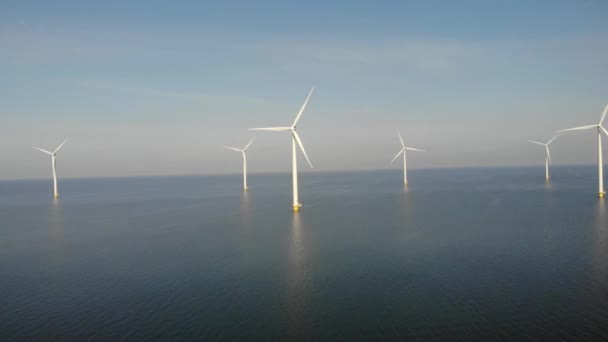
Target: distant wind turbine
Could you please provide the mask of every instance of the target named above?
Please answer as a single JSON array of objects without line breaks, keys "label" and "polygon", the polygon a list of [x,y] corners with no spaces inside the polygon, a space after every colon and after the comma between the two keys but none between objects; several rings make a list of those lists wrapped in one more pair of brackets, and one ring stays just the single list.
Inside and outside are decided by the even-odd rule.
[{"label": "distant wind turbine", "polygon": [[608,136],[608,132],[602,125],[608,112],[608,105],[605,106],[603,113],[598,124],[592,125],[583,126],[562,130],[557,132],[575,131],[593,129],[597,129],[598,135],[598,171],[599,183],[598,196],[603,199],[605,194],[603,183],[603,169],[602,146],[602,132]]},{"label": "distant wind turbine", "polygon": [[54,191],[53,196],[55,199],[59,197],[57,186],[56,164],[56,155],[57,153],[63,146],[67,141],[67,139],[66,139],[52,152],[36,147],[32,147],[44,153],[51,155],[52,161],[53,185],[53,189]]},{"label": "distant wind turbine", "polygon": [[247,150],[255,139],[255,137],[251,139],[251,141],[242,149],[240,149],[228,146],[224,146],[228,149],[235,150],[233,151],[241,152],[243,157],[243,176],[244,188],[243,186],[244,191],[248,191],[247,178],[247,161],[246,152]]},{"label": "distant wind turbine", "polygon": [[297,149],[296,144],[299,146],[307,161],[311,168],[313,167],[307,155],[301,140],[296,130],[296,126],[301,116],[305,109],[314,90],[314,85],[297,115],[291,127],[278,127],[256,128],[252,128],[249,130],[277,131],[287,131],[291,132],[292,138],[292,168],[293,190],[293,208],[294,212],[298,212],[300,207],[302,206],[298,198],[298,186],[297,163]]},{"label": "distant wind turbine", "polygon": [[404,181],[404,185],[408,185],[407,172],[407,167],[406,152],[407,150],[425,152],[422,150],[410,147],[406,147],[402,137],[398,129],[397,131],[400,141],[402,147],[401,149],[391,162],[392,164],[402,153],[403,155],[403,163]]},{"label": "distant wind turbine", "polygon": [[549,145],[560,135],[558,134],[551,139],[546,143],[536,142],[538,141],[527,140],[530,142],[539,145],[544,146],[546,151],[546,179],[548,182],[550,179],[549,168],[549,164],[552,163],[551,156],[550,157]]}]

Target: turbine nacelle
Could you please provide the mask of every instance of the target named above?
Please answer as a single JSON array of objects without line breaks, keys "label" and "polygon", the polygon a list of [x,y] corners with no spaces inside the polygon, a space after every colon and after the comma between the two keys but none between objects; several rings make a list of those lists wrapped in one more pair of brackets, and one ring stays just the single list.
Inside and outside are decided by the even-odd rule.
[{"label": "turbine nacelle", "polygon": [[67,141],[67,139],[66,139],[52,152],[37,147],[33,147],[33,148],[51,156],[52,157],[52,161],[53,183],[53,198],[57,199],[59,196],[57,188],[56,164],[56,163],[55,159],[58,152],[64,145]]},{"label": "turbine nacelle", "polygon": [[552,163],[551,157],[549,149],[549,145],[559,137],[559,134],[557,134],[546,143],[538,142],[539,141],[528,140],[528,142],[545,147],[547,157],[549,161],[549,163]]},{"label": "turbine nacelle", "polygon": [[247,161],[246,152],[251,145],[255,139],[255,137],[249,141],[249,142],[243,149],[235,148],[236,147],[224,146],[228,149],[243,153],[242,154],[243,160],[243,189],[244,191],[248,191],[247,180]]},{"label": "turbine nacelle", "polygon": [[608,136],[608,131],[607,129],[603,127],[603,123],[605,120],[608,113],[608,104],[607,104],[601,116],[600,120],[598,124],[582,126],[566,129],[558,131],[558,133],[563,132],[571,131],[586,130],[596,128],[598,129],[598,132],[602,132]]},{"label": "turbine nacelle", "polygon": [[598,132],[598,191],[598,195],[600,198],[604,198],[605,194],[603,183],[603,168],[602,145],[602,132],[608,136],[608,131],[603,125],[604,120],[605,120],[608,113],[608,103],[605,107],[598,124],[592,125],[583,126],[571,128],[559,131],[557,132],[575,131],[592,129],[596,128]]},{"label": "turbine nacelle", "polygon": [[64,145],[68,140],[69,139],[65,139],[53,152],[48,151],[38,147],[32,147],[35,149],[52,156],[52,157],[56,157],[57,153]]},{"label": "turbine nacelle", "polygon": [[255,128],[251,128],[250,130],[279,131],[290,131],[292,136],[292,175],[293,197],[293,203],[292,205],[294,213],[300,211],[301,203],[299,202],[298,189],[297,155],[297,144],[304,155],[310,167],[314,168],[307,155],[301,139],[296,130],[296,127],[308,103],[314,90],[314,85],[308,95],[305,101],[296,116],[292,125],[288,127],[277,127]]},{"label": "turbine nacelle", "polygon": [[310,167],[314,168],[311,162],[308,157],[303,145],[302,141],[297,132],[296,127],[310,99],[315,87],[313,86],[308,95],[304,103],[301,108],[297,114],[295,119],[292,125],[288,127],[274,127],[254,128],[248,129],[253,131],[257,130],[258,131],[289,131],[292,133],[292,137],[297,143],[305,157]]},{"label": "turbine nacelle", "polygon": [[402,148],[401,149],[391,162],[392,163],[403,153],[404,153],[409,150],[410,151],[426,152],[423,150],[411,147],[407,147],[405,144],[403,139],[398,129],[397,131]]},{"label": "turbine nacelle", "polygon": [[255,139],[255,137],[250,140],[250,141],[243,149],[239,149],[234,147],[228,146],[224,146],[225,148],[239,152],[246,153],[246,152]]}]

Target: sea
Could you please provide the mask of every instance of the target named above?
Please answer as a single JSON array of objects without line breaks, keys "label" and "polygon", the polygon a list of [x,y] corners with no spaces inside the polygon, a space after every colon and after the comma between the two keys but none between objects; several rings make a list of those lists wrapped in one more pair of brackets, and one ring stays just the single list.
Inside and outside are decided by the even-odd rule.
[{"label": "sea", "polygon": [[300,213],[291,211],[291,174],[250,174],[248,192],[242,192],[242,175],[59,179],[60,198],[53,201],[51,180],[0,181],[0,341],[110,341],[129,340],[204,341],[351,341],[356,340],[477,341],[537,341],[608,340],[608,202],[597,197],[597,169],[592,166],[555,166],[550,183],[544,180],[544,166],[519,168],[478,168],[410,170],[408,187],[403,187],[401,170],[300,173]]}]

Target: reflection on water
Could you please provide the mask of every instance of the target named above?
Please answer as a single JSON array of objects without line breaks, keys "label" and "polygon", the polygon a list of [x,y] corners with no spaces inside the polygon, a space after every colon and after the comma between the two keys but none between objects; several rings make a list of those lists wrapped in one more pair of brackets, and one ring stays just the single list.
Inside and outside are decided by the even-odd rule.
[{"label": "reflection on water", "polygon": [[555,227],[549,223],[554,215],[556,203],[554,194],[552,193],[553,188],[550,182],[546,181],[544,186],[545,192],[543,196],[542,203],[542,221],[547,223],[543,225],[543,237],[544,235],[543,243],[545,244],[544,248],[548,248],[551,241],[550,237],[554,234]]},{"label": "reflection on water", "polygon": [[416,217],[414,209],[415,204],[412,198],[412,194],[408,191],[408,187],[406,186],[403,194],[402,195],[402,201],[400,209],[400,217],[402,221],[403,233],[403,239],[408,240],[415,236],[416,226]]},{"label": "reflection on water", "polygon": [[249,219],[251,214],[252,208],[252,202],[250,198],[250,194],[248,192],[244,191],[243,191],[241,197],[241,216],[245,219]]},{"label": "reflection on water", "polygon": [[56,263],[62,263],[65,255],[65,236],[64,225],[63,210],[61,202],[59,199],[50,201],[48,227],[49,239],[49,248],[51,257]]},{"label": "reflection on water", "polygon": [[242,238],[247,239],[251,237],[252,230],[251,223],[251,218],[253,210],[253,202],[250,197],[250,195],[247,191],[243,191],[241,196],[240,205],[241,229],[240,228]]},{"label": "reflection on water", "polygon": [[550,181],[545,181],[544,186],[545,190],[548,191],[552,191],[554,188],[553,183]]},{"label": "reflection on water", "polygon": [[288,244],[287,257],[285,306],[287,315],[287,322],[286,327],[288,336],[305,336],[309,334],[312,326],[312,315],[310,303],[311,271],[310,251],[309,249],[306,231],[302,224],[300,214],[296,213],[293,216],[290,231],[290,240]]},{"label": "reflection on water", "polygon": [[588,340],[592,337],[597,340],[602,340],[606,337],[604,336],[601,328],[605,326],[607,313],[605,304],[608,297],[606,289],[608,288],[608,220],[606,213],[606,205],[605,201],[601,200],[596,203],[593,213],[595,219],[591,221],[593,233],[591,246],[591,262],[590,273],[588,279],[581,288],[581,298],[579,312],[584,312],[584,320],[586,328],[583,331]]},{"label": "reflection on water", "polygon": [[595,209],[594,236],[593,253],[592,282],[594,283],[594,287],[603,292],[608,286],[607,280],[608,272],[608,220],[606,212],[606,206],[607,204],[605,200],[601,200],[597,202]]},{"label": "reflection on water", "polygon": [[406,188],[398,188],[399,172],[312,174],[302,180],[311,204],[295,215],[289,210],[290,190],[284,186],[291,174],[264,176],[253,193],[234,190],[235,177],[191,177],[65,181],[64,198],[50,202],[42,182],[0,183],[0,294],[0,341],[64,339],[74,336],[95,340],[118,336],[136,336],[140,339],[203,340],[452,340],[475,341],[512,340],[600,340],[608,334],[608,201],[600,202],[588,191],[596,186],[596,168],[589,168],[588,177],[561,175],[546,185],[535,170],[492,170],[414,171],[416,182]]}]

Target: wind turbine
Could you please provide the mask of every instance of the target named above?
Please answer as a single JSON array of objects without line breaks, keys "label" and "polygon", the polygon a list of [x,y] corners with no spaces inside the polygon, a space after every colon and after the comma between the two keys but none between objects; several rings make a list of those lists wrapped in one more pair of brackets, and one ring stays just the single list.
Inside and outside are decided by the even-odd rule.
[{"label": "wind turbine", "polygon": [[592,129],[597,129],[598,135],[598,169],[599,183],[598,196],[603,199],[605,194],[603,183],[603,171],[602,148],[602,131],[608,136],[608,132],[602,125],[608,112],[608,105],[605,106],[603,113],[598,124],[592,125],[583,126],[562,130],[557,132],[574,131]]},{"label": "wind turbine", "polygon": [[52,161],[53,182],[53,187],[54,191],[53,196],[56,200],[59,196],[57,189],[57,185],[56,164],[56,156],[57,152],[61,149],[68,139],[66,139],[52,152],[36,147],[32,147],[44,153],[51,155]]},{"label": "wind turbine", "polygon": [[313,167],[307,155],[301,140],[296,130],[296,126],[301,116],[305,109],[314,90],[314,85],[297,115],[293,123],[290,127],[278,127],[256,128],[252,128],[248,130],[278,131],[287,131],[291,132],[292,138],[292,168],[293,190],[293,204],[292,204],[294,212],[298,212],[300,207],[302,206],[298,198],[298,186],[297,163],[297,149],[296,144],[299,146],[307,161],[311,168]]},{"label": "wind turbine", "polygon": [[238,152],[241,152],[243,157],[243,171],[244,191],[248,191],[247,178],[247,163],[246,152],[252,143],[254,141],[255,137],[251,139],[251,141],[242,149],[240,149],[228,146],[224,146],[227,148]]},{"label": "wind turbine", "polygon": [[401,149],[391,162],[392,164],[402,153],[403,155],[403,163],[404,181],[404,185],[408,185],[407,172],[407,171],[406,150],[425,152],[422,150],[410,147],[406,147],[399,130],[397,130],[402,147]]},{"label": "wind turbine", "polygon": [[559,135],[560,134],[556,135],[546,143],[536,142],[538,141],[527,140],[530,142],[539,145],[544,146],[546,151],[546,181],[550,180],[549,168],[549,164],[552,163],[551,157],[550,155],[549,146]]}]

